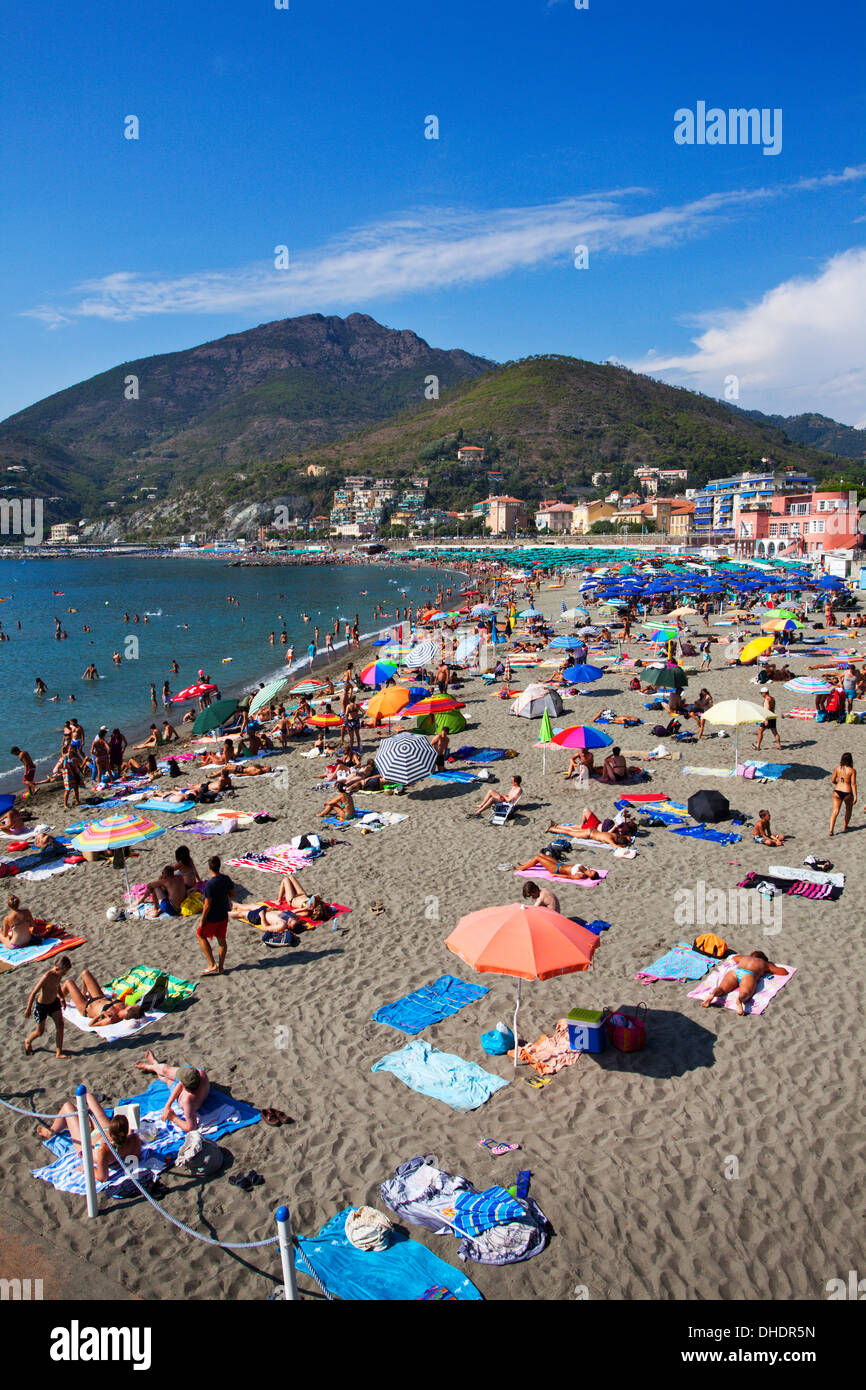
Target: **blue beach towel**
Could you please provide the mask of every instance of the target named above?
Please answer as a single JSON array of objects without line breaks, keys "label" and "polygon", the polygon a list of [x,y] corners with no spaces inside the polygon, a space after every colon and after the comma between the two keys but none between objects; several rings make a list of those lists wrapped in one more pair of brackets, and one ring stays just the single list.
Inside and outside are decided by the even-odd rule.
[{"label": "blue beach towel", "polygon": [[433,1099],[441,1100],[455,1109],[463,1111],[474,1110],[487,1101],[493,1093],[507,1085],[507,1081],[456,1055],[438,1051],[425,1041],[415,1039],[400,1050],[386,1055],[371,1067],[372,1072],[390,1071],[410,1088]]},{"label": "blue beach towel", "polygon": [[718,961],[696,951],[685,942],[679,942],[671,950],[637,973],[636,978],[644,983],[651,983],[657,980],[670,980],[695,982],[701,979]]},{"label": "blue beach towel", "polygon": [[703,824],[693,826],[669,827],[670,833],[710,841],[718,844],[727,845],[739,843],[742,837],[732,832],[722,832],[711,829]]},{"label": "blue beach towel", "polygon": [[445,770],[431,774],[432,779],[460,783],[473,783],[479,780],[475,774],[457,770]]},{"label": "blue beach towel", "polygon": [[489,992],[487,987],[464,982],[452,975],[441,976],[428,985],[376,1010],[372,1016],[373,1021],[392,1026],[408,1034],[417,1034],[425,1028],[452,1015]]},{"label": "blue beach towel", "polygon": [[471,746],[463,746],[452,753],[453,758],[473,763],[490,763],[507,757],[510,750],[491,748],[482,748]]},{"label": "blue beach towel", "polygon": [[[154,1173],[166,1167],[166,1160],[180,1149],[185,1136],[176,1126],[162,1122],[160,1117],[169,1097],[169,1090],[165,1083],[155,1079],[145,1092],[118,1102],[118,1104],[139,1104],[141,1118],[147,1117],[159,1122],[157,1138],[147,1145],[144,1170]],[[261,1117],[259,1111],[218,1091],[211,1090],[199,1113],[201,1133],[214,1140],[241,1128],[257,1123]],[[67,1135],[63,1134],[44,1142],[55,1156],[55,1161],[48,1166],[32,1171],[33,1176],[49,1182],[59,1190],[83,1196],[85,1192],[83,1171],[80,1159]],[[98,1189],[111,1192],[112,1188],[121,1188],[121,1193],[111,1195],[125,1195],[123,1174],[104,1185],[98,1184]],[[114,1111],[106,1106],[106,1113],[110,1116]]]},{"label": "blue beach towel", "polygon": [[43,939],[34,945],[17,948],[11,948],[0,944],[0,961],[15,966],[36,960],[42,957],[46,957],[46,953],[54,946],[58,945],[62,939],[58,936],[50,936]]},{"label": "blue beach towel", "polygon": [[458,1300],[481,1300],[482,1295],[468,1278],[404,1232],[394,1229],[388,1246],[383,1251],[361,1251],[352,1246],[345,1235],[345,1219],[354,1208],[347,1207],[333,1216],[313,1238],[297,1237],[300,1250],[295,1253],[295,1266],[298,1271],[309,1274],[301,1253],[305,1255],[327,1289],[344,1301],[405,1301],[421,1299],[432,1286],[446,1287]]},{"label": "blue beach towel", "polygon": [[195,800],[181,803],[165,801],[157,799],[144,800],[135,802],[137,810],[146,810],[167,813],[185,812],[195,808]]}]

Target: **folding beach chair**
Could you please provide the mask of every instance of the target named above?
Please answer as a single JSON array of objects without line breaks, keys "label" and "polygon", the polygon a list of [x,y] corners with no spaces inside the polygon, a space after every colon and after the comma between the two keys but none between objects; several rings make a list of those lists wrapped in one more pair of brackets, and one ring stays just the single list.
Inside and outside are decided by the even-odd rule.
[{"label": "folding beach chair", "polygon": [[503,801],[498,803],[493,810],[489,823],[498,826],[504,825],[510,817],[514,809],[514,802]]}]

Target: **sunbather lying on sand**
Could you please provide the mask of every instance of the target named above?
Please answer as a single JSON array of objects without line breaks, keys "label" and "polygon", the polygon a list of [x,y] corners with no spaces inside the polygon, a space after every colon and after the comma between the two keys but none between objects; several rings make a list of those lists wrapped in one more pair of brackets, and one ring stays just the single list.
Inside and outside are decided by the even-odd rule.
[{"label": "sunbather lying on sand", "polygon": [[[152,1051],[147,1049],[144,1060],[135,1062],[136,1068],[153,1074],[171,1088],[168,1101],[162,1113],[163,1121],[172,1123],[185,1132],[190,1132],[198,1129],[198,1112],[210,1092],[210,1081],[204,1069],[188,1066],[174,1067],[158,1061]],[[172,1108],[176,1101],[181,1112],[180,1118]]]},{"label": "sunbather lying on sand", "polygon": [[635,830],[626,821],[619,825],[613,825],[607,830],[599,828],[602,824],[589,808],[584,808],[581,825],[573,825],[552,823],[547,827],[548,831],[563,834],[573,839],[591,840],[612,845],[616,847],[624,847],[628,845]]},{"label": "sunbather lying on sand", "polygon": [[7,833],[14,833],[22,831],[26,828],[25,818],[19,810],[14,806],[0,818],[0,829]]},{"label": "sunbather lying on sand", "polygon": [[189,788],[189,792],[195,797],[200,796],[203,791],[218,793],[234,789],[228,768],[223,768],[220,774],[216,778],[204,781]]},{"label": "sunbather lying on sand", "polygon": [[207,752],[203,755],[202,762],[202,766],[212,765],[216,765],[228,767],[229,764],[233,763],[236,756],[232,739],[228,738],[224,740],[221,752]]},{"label": "sunbather lying on sand", "polygon": [[600,876],[596,870],[585,867],[579,863],[571,866],[562,863],[551,856],[543,853],[538,853],[529,861],[516,867],[518,871],[545,869],[556,877],[574,880],[595,880]]},{"label": "sunbather lying on sand", "polygon": [[300,925],[299,919],[294,912],[286,908],[276,908],[265,905],[254,907],[233,905],[229,910],[229,917],[257,927],[261,926],[273,931],[293,930]]},{"label": "sunbather lying on sand", "polygon": [[[121,1159],[141,1157],[142,1147],[138,1133],[130,1132],[128,1119],[124,1114],[109,1118],[93,1094],[89,1090],[86,1094],[87,1108],[107,1135],[113,1147]],[[61,1106],[59,1114],[49,1127],[39,1124],[35,1132],[39,1138],[48,1139],[66,1130],[76,1150],[81,1151],[81,1134],[76,1105],[68,1101]],[[112,1168],[118,1166],[106,1142],[94,1125],[90,1125],[93,1138],[99,1137],[100,1143],[95,1162],[95,1175],[97,1182],[107,1182]]]},{"label": "sunbather lying on sand", "polygon": [[703,1002],[702,1007],[708,1007],[719,999],[738,989],[736,1005],[737,1011],[740,1015],[744,1015],[744,1006],[753,996],[761,980],[768,974],[787,976],[787,970],[770,962],[764,952],[756,951],[747,955],[734,955],[727,958],[725,964],[730,967],[722,977],[712,992]]},{"label": "sunbather lying on sand", "polygon": [[320,921],[329,920],[332,914],[329,906],[320,895],[308,895],[294,874],[288,874],[281,879],[278,900],[281,904],[285,902],[288,908],[296,913],[303,912],[305,917]]},{"label": "sunbather lying on sand", "polygon": [[342,782],[342,789],[349,793],[361,791],[372,791],[381,790],[383,784],[381,775],[378,771],[373,760],[369,759],[362,767],[356,770]]},{"label": "sunbather lying on sand", "polygon": [[90,1020],[90,1027],[108,1026],[126,1020],[140,1019],[145,1011],[141,1004],[128,1006],[119,1001],[107,996],[92,972],[87,968],[82,972],[80,988],[73,979],[63,981],[61,990],[64,1000],[82,1015]]}]

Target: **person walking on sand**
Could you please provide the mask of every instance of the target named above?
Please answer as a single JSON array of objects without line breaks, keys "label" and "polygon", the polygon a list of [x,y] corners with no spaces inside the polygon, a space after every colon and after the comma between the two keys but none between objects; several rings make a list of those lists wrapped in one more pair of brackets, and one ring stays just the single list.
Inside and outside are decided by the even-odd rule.
[{"label": "person walking on sand", "polygon": [[833,800],[829,834],[833,837],[836,821],[840,810],[844,804],[845,812],[843,831],[848,829],[853,807],[857,799],[856,773],[851,753],[846,752],[841,755],[839,763],[834,769],[832,776]]},{"label": "person walking on sand", "polygon": [[34,762],[29,752],[22,750],[17,746],[12,746],[10,750],[11,755],[18,758],[22,765],[23,773],[23,782],[26,793],[32,798],[36,793],[36,770]]},{"label": "person walking on sand", "polygon": [[[235,892],[235,886],[231,878],[221,872],[221,861],[218,855],[207,860],[212,876],[206,883],[203,894],[204,902],[197,932],[201,948],[208,962],[208,967],[202,975],[223,974],[227,947],[226,936],[229,911]],[[217,938],[218,959],[215,963],[210,944],[210,938]]]},{"label": "person walking on sand", "polygon": [[37,1027],[25,1038],[24,1051],[31,1056],[33,1042],[44,1034],[48,1017],[52,1018],[55,1030],[55,1056],[62,1059],[68,1056],[63,1050],[64,1022],[62,1012],[61,993],[64,975],[71,969],[71,962],[68,956],[62,955],[40,979],[30,994],[25,1010],[25,1018],[29,1018],[35,1009]]},{"label": "person walking on sand", "polygon": [[763,693],[763,702],[765,713],[765,721],[759,726],[757,740],[754,746],[756,750],[760,749],[764,732],[770,731],[775,738],[777,748],[782,749],[778,729],[775,698],[767,687]]}]

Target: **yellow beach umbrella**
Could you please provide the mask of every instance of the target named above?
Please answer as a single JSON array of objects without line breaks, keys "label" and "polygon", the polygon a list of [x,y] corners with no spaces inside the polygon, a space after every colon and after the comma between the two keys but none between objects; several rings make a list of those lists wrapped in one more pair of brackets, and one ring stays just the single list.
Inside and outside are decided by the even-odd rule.
[{"label": "yellow beach umbrella", "polygon": [[753,639],[743,648],[739,655],[739,660],[740,664],[747,664],[756,660],[759,655],[766,651],[774,645],[775,640],[775,636],[766,636]]},{"label": "yellow beach umbrella", "polygon": [[702,715],[705,722],[712,724],[726,725],[735,727],[735,769],[738,764],[738,726],[747,723],[763,723],[767,717],[766,711],[752,702],[737,699],[716,703]]}]

